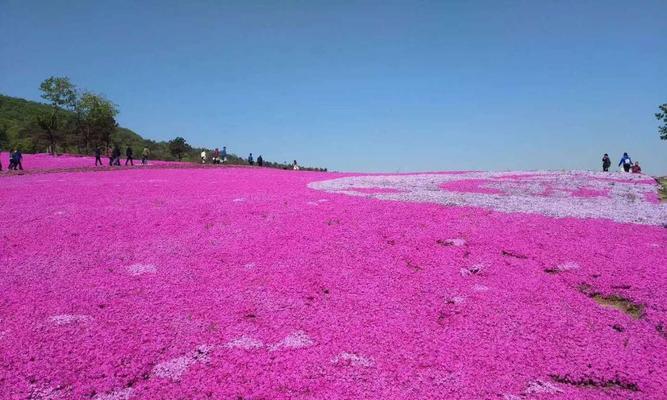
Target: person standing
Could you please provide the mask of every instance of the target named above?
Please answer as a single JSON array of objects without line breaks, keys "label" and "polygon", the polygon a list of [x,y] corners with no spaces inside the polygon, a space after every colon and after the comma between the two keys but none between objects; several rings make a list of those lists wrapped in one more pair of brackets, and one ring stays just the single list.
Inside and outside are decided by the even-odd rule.
[{"label": "person standing", "polygon": [[634,173],[641,173],[642,171],[638,161],[636,161],[633,165],[631,170],[633,174]]},{"label": "person standing", "polygon": [[120,161],[121,151],[119,146],[117,145],[116,144],[112,152],[112,165],[119,166],[120,166]]},{"label": "person standing", "polygon": [[95,166],[96,166],[99,164],[101,167],[103,164],[101,160],[101,149],[98,145],[95,149]]},{"label": "person standing", "polygon": [[12,156],[13,162],[13,169],[17,171],[17,166],[19,170],[23,170],[22,163],[22,155],[20,150],[16,149],[13,154]]},{"label": "person standing", "polygon": [[293,163],[293,170],[299,170],[300,168],[297,162],[297,160],[294,160]]},{"label": "person standing", "polygon": [[202,164],[205,164],[206,162],[206,151],[204,150],[202,150],[200,155]]},{"label": "person standing", "polygon": [[12,170],[13,168],[14,161],[14,157],[13,155],[15,150],[13,149],[12,148],[9,152],[8,163],[8,170]]},{"label": "person standing", "polygon": [[227,158],[226,146],[223,146],[223,148],[221,152],[221,161],[226,164]]},{"label": "person standing", "polygon": [[212,156],[212,160],[213,164],[219,164],[220,162],[220,152],[218,148],[215,148],[215,149]]},{"label": "person standing", "polygon": [[263,159],[261,155],[259,157],[258,155],[257,161],[257,165],[260,167],[264,166],[263,165]]},{"label": "person standing", "polygon": [[248,159],[249,166],[250,165],[254,165],[254,162],[252,153],[250,153]]},{"label": "person standing", "polygon": [[131,147],[129,145],[126,150],[126,158],[125,165],[126,167],[129,161],[131,166],[133,166],[133,151]]},{"label": "person standing", "polygon": [[608,172],[609,168],[611,165],[611,161],[607,153],[605,153],[602,159],[602,167],[604,172]]},{"label": "person standing", "polygon": [[142,165],[143,165],[147,164],[147,160],[150,153],[149,149],[146,147],[145,146],[142,152],[142,162],[141,160]]},{"label": "person standing", "polygon": [[632,161],[630,157],[627,152],[624,152],[624,153],[618,164],[619,168],[622,165],[625,172],[630,172],[631,167],[632,165]]}]

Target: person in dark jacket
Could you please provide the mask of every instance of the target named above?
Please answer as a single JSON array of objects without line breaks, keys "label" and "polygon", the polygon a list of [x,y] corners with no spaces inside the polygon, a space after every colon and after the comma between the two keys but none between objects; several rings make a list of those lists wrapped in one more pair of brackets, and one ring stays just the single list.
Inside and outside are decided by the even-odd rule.
[{"label": "person in dark jacket", "polygon": [[121,151],[118,145],[116,145],[113,150],[112,152],[112,156],[113,162],[112,160],[112,165],[120,166],[120,161]]},{"label": "person in dark jacket", "polygon": [[22,155],[19,149],[16,149],[13,154],[12,156],[13,164],[13,169],[15,170],[20,169],[18,170],[23,170],[22,163]]},{"label": "person in dark jacket", "polygon": [[227,161],[227,155],[226,146],[223,146],[223,148],[220,155],[221,159],[221,162],[224,163]]},{"label": "person in dark jacket", "polygon": [[260,168],[261,167],[263,166],[263,159],[261,155],[257,158],[257,164]]},{"label": "person in dark jacket", "polygon": [[248,159],[249,166],[250,165],[254,165],[254,161],[252,153],[250,153]]},{"label": "person in dark jacket", "polygon": [[220,164],[220,152],[218,148],[215,148],[212,155],[212,160],[213,164]]},{"label": "person in dark jacket", "polygon": [[101,149],[98,145],[95,149],[95,166],[96,166],[99,164],[101,167],[103,164],[101,160]]},{"label": "person in dark jacket", "polygon": [[131,166],[133,166],[133,151],[131,147],[129,145],[126,150],[126,158],[125,165],[126,167],[129,161]]},{"label": "person in dark jacket", "polygon": [[630,157],[627,152],[624,152],[624,153],[618,164],[619,168],[622,165],[625,172],[630,172],[631,167],[632,165],[632,161]]},{"label": "person in dark jacket", "polygon": [[607,153],[605,153],[602,159],[602,167],[604,172],[608,172],[609,168],[611,165],[611,161]]}]

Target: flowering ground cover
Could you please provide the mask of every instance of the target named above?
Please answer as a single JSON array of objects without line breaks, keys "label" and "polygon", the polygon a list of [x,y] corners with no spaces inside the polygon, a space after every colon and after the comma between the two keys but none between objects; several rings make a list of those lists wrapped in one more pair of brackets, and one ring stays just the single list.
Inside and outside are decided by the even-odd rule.
[{"label": "flowering ground cover", "polygon": [[[88,168],[95,166],[95,160],[94,156],[85,156],[65,154],[58,156],[54,156],[44,153],[37,154],[23,154],[23,158],[22,165],[24,169],[24,173],[30,173],[34,171],[52,171],[64,171],[73,169]],[[3,171],[6,171],[9,163],[9,152],[0,152],[0,162],[2,163]],[[158,166],[176,165],[180,163],[157,160],[149,160],[149,165]],[[99,168],[108,167],[108,157],[102,156],[104,167],[96,167]],[[134,160],[135,165],[141,165],[141,155],[139,158]],[[120,163],[123,165],[126,159],[122,158]]]},{"label": "flowering ground cover", "polygon": [[403,175],[351,175],[248,168],[134,169],[90,173],[80,172],[1,176],[0,184],[2,235],[0,254],[0,398],[5,399],[503,399],[667,399],[667,257],[667,207],[658,201],[656,182],[645,176],[578,172],[488,173],[475,172]]}]

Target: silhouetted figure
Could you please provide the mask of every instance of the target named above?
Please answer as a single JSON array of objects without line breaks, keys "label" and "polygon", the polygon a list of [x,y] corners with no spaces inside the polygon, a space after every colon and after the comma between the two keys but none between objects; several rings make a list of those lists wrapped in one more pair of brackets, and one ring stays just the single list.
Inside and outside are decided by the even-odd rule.
[{"label": "silhouetted figure", "polygon": [[126,150],[126,157],[125,166],[127,166],[128,162],[133,166],[133,151],[131,147],[129,145]]},{"label": "silhouetted figure", "polygon": [[9,152],[8,166],[8,170],[13,170],[14,164],[14,152],[17,150],[13,149]]},{"label": "silhouetted figure", "polygon": [[112,165],[119,166],[120,166],[120,163],[121,151],[118,145],[116,145],[113,150],[112,153]]},{"label": "silhouetted figure", "polygon": [[263,159],[261,155],[257,158],[257,164],[260,168],[261,167],[263,166]]},{"label": "silhouetted figure", "polygon": [[299,170],[300,168],[296,160],[294,160],[293,163],[293,170]]},{"label": "silhouetted figure", "polygon": [[17,170],[17,167],[19,170],[23,170],[22,163],[22,155],[19,149],[17,149],[13,152],[12,157],[12,167],[14,167],[9,169]]},{"label": "silhouetted figure", "polygon": [[214,152],[213,150],[212,160],[213,164],[219,164],[220,162],[220,152],[218,148],[215,148]]},{"label": "silhouetted figure", "polygon": [[249,166],[250,165],[254,165],[254,162],[252,153],[250,153],[248,159]]},{"label": "silhouetted figure", "polygon": [[611,165],[611,161],[607,153],[605,153],[602,159],[602,167],[604,172],[608,172],[609,169]]},{"label": "silhouetted figure", "polygon": [[632,165],[632,161],[630,157],[626,151],[623,155],[619,162],[618,166],[622,165],[625,172],[630,172],[631,167]]},{"label": "silhouetted figure", "polygon": [[102,166],[103,164],[101,160],[101,154],[102,152],[100,147],[98,145],[95,149],[95,166],[97,166],[99,162],[99,165]]},{"label": "silhouetted figure", "polygon": [[223,163],[226,163],[227,159],[227,155],[226,146],[223,146],[223,148],[220,156]]},{"label": "silhouetted figure", "polygon": [[631,169],[632,173],[641,173],[642,171],[638,161],[636,161],[633,165]]},{"label": "silhouetted figure", "polygon": [[148,156],[149,158],[150,150],[146,147],[145,146],[142,152],[142,162],[141,160],[142,165],[143,165],[147,164]]}]

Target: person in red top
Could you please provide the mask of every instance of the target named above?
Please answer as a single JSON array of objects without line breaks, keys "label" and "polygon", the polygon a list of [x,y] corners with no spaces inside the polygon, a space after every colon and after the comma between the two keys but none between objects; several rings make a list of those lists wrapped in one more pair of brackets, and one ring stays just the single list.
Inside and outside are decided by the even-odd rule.
[{"label": "person in red top", "polygon": [[635,162],[631,168],[632,173],[641,173],[641,168],[638,162],[636,160]]}]

